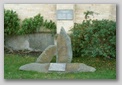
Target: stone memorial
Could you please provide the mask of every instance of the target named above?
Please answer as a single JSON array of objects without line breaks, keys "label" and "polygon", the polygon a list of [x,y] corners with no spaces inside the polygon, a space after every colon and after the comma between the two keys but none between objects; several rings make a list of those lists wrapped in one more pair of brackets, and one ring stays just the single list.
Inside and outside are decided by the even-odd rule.
[{"label": "stone memorial", "polygon": [[55,54],[56,56],[56,45],[51,45],[47,47],[37,59],[36,62],[39,63],[49,63],[52,59]]},{"label": "stone memorial", "polygon": [[[72,50],[70,37],[67,35],[63,27],[62,26],[60,33],[61,34],[58,34],[57,40],[57,44],[55,45],[51,45],[46,48],[43,52],[37,59],[35,63],[32,63],[24,65],[19,68],[19,70],[32,71],[43,72],[47,73],[52,72],[60,72],[65,73],[74,72],[72,73],[77,72],[92,72],[96,71],[96,69],[92,67],[82,63],[71,63],[72,59]],[[54,55],[56,55],[56,63],[51,63],[52,58],[53,60]]]},{"label": "stone memorial", "polygon": [[24,65],[19,68],[19,70],[31,71],[42,72],[47,73],[48,71],[48,69],[50,64],[48,63],[40,63],[42,64],[38,63],[31,63]]},{"label": "stone memorial", "polygon": [[59,35],[58,33],[57,42],[57,54],[56,58],[57,56],[56,62],[61,63],[70,63],[72,60],[72,50],[70,37],[67,35],[63,27],[62,26],[60,33]]},{"label": "stone memorial", "polygon": [[82,63],[58,63],[60,64],[56,63],[51,64],[53,63],[29,63],[31,64],[27,64],[20,67],[19,70],[31,71],[42,72],[47,73],[56,72],[69,73],[84,72],[94,72],[96,69],[92,67]]},{"label": "stone memorial", "polygon": [[49,69],[47,70],[52,71],[65,71],[66,67],[66,63],[50,63]]}]

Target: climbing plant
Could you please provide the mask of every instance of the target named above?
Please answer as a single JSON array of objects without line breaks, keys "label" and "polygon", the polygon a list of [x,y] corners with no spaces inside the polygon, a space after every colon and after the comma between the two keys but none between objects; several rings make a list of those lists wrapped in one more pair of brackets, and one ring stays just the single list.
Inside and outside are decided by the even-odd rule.
[{"label": "climbing plant", "polygon": [[85,19],[89,19],[91,15],[92,16],[94,17],[95,13],[96,15],[100,14],[92,11],[88,11],[88,10],[85,12],[84,13],[85,16],[84,17]]}]

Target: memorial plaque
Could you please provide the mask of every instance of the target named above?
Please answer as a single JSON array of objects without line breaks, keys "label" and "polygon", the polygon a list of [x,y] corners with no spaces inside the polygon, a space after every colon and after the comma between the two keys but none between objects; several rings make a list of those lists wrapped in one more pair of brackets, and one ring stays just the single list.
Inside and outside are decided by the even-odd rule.
[{"label": "memorial plaque", "polygon": [[66,65],[66,63],[50,63],[49,69],[47,70],[52,71],[65,71]]},{"label": "memorial plaque", "polygon": [[72,20],[73,18],[73,10],[57,10],[57,19],[60,20]]}]

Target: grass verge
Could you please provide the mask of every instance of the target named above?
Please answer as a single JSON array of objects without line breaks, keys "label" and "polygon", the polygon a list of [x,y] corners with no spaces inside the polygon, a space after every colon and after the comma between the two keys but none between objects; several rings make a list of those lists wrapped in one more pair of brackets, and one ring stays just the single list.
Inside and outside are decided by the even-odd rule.
[{"label": "grass verge", "polygon": [[[34,57],[26,55],[9,54],[5,54],[4,59],[4,79],[45,79],[43,80],[48,79],[116,79],[116,59],[104,59],[100,57],[95,58],[93,57],[77,57],[73,58],[73,61],[71,62],[75,63],[77,62],[86,64],[92,66],[96,68],[96,71],[92,73],[93,72],[85,72],[81,73],[83,72],[75,73],[55,73],[57,72],[51,73],[43,73],[27,71],[21,71],[20,72],[19,67],[25,64],[31,63],[36,61],[37,57]],[[54,59],[52,62],[55,61]]]}]

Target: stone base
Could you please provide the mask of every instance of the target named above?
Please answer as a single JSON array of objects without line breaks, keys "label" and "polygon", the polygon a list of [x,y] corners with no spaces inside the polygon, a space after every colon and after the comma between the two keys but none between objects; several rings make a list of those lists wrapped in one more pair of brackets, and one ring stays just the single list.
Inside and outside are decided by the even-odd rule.
[{"label": "stone base", "polygon": [[20,67],[19,70],[31,71],[42,72],[46,73],[50,72],[48,73],[53,72],[63,72],[61,73],[65,72],[63,73],[76,72],[92,72],[96,71],[96,69],[90,66],[86,65],[82,63],[66,63],[66,66],[65,71],[50,71],[49,69],[50,63],[29,63],[31,64],[27,64]]}]

